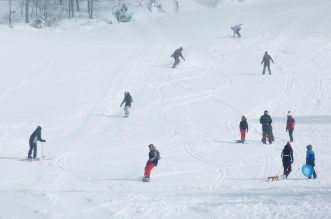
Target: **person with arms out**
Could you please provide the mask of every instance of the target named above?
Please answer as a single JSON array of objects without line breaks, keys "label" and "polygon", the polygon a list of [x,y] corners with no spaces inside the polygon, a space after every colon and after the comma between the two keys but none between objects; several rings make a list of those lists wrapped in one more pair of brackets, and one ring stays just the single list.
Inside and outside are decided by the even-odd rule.
[{"label": "person with arms out", "polygon": [[260,124],[262,124],[262,140],[263,144],[266,144],[266,138],[268,138],[269,144],[272,144],[272,141],[274,141],[274,138],[272,132],[272,125],[271,127],[272,120],[266,109],[264,112],[264,113],[265,114],[260,117]]},{"label": "person with arms out", "polygon": [[125,116],[124,116],[125,118],[129,116],[131,105],[132,101],[133,103],[132,96],[131,97],[130,93],[125,91],[124,94],[124,98],[121,104],[120,105],[121,108],[124,102],[125,104],[124,110],[125,112]]},{"label": "person with arms out", "polygon": [[[313,178],[316,179],[317,177],[317,175],[314,166],[315,168],[315,154],[313,150],[312,149],[312,144],[311,146],[310,144],[306,146],[307,150],[306,155],[306,164],[310,165],[313,169]],[[311,179],[311,175],[310,177],[307,178]]]},{"label": "person with arms out", "polygon": [[30,148],[28,152],[28,155],[27,159],[32,159],[31,155],[33,151],[33,159],[37,159],[37,143],[38,141],[42,142],[46,142],[46,140],[42,139],[41,136],[41,131],[42,129],[39,125],[34,132],[31,135],[29,139],[29,144]]},{"label": "person with arms out", "polygon": [[240,37],[241,39],[241,35],[240,32],[242,24],[237,24],[239,25],[232,26],[231,28],[233,32],[233,36],[234,38],[236,34],[237,35],[239,39]]},{"label": "person with arms out", "polygon": [[288,111],[287,118],[286,128],[286,132],[288,131],[290,139],[290,142],[293,142],[293,134],[295,121],[291,113],[291,111]]},{"label": "person with arms out", "polygon": [[149,154],[149,158],[146,164],[145,169],[143,181],[145,182],[149,182],[152,169],[158,165],[158,162],[160,158],[160,154],[159,152],[153,144],[149,144],[149,146],[148,146],[150,151]]},{"label": "person with arms out", "polygon": [[290,142],[287,142],[287,143],[282,151],[281,155],[284,171],[283,170],[283,175],[287,180],[287,178],[291,171],[291,166],[294,160],[293,154],[293,150],[291,146]]},{"label": "person with arms out", "polygon": [[246,132],[248,132],[248,125],[247,120],[245,116],[242,116],[239,126],[240,130],[241,138],[241,143],[245,143],[245,140]]},{"label": "person with arms out", "polygon": [[179,56],[180,57],[185,61],[185,59],[182,54],[183,48],[181,47],[177,49],[176,49],[171,56],[172,57],[173,57],[175,61],[172,68],[175,68],[180,62]]},{"label": "person with arms out", "polygon": [[268,68],[269,74],[270,75],[271,75],[270,64],[270,60],[273,64],[274,62],[272,58],[268,53],[266,50],[265,53],[261,62],[262,65],[263,63],[263,70],[262,74],[264,75],[265,73],[265,69]]}]

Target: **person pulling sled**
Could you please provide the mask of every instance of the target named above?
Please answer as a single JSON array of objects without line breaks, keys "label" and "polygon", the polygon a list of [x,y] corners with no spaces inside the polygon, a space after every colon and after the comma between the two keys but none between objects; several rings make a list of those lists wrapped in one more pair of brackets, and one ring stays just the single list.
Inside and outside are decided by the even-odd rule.
[{"label": "person pulling sled", "polygon": [[287,180],[287,178],[290,173],[292,169],[291,166],[294,160],[293,154],[293,150],[291,146],[290,142],[287,142],[287,143],[282,151],[281,155],[284,171],[283,170],[283,175]]},{"label": "person pulling sled", "polygon": [[160,158],[160,154],[159,152],[153,144],[149,144],[149,146],[148,146],[150,151],[149,154],[149,158],[146,164],[145,169],[143,180],[145,182],[149,182],[152,169],[158,165],[158,162]]}]

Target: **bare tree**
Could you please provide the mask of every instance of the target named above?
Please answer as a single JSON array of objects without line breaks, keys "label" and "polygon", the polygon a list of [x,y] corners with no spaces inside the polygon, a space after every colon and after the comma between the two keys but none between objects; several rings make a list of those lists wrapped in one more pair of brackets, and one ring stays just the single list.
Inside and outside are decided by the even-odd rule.
[{"label": "bare tree", "polygon": [[25,0],[25,23],[29,23],[29,1],[31,0]]},{"label": "bare tree", "polygon": [[91,18],[92,20],[93,16],[93,0],[88,0],[88,10],[89,18]]}]

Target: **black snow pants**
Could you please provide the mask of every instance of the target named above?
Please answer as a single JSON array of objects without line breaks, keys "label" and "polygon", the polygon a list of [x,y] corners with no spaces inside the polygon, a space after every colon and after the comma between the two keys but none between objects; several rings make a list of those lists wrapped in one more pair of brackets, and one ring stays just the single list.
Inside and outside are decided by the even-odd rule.
[{"label": "black snow pants", "polygon": [[180,61],[179,57],[174,57],[175,61],[173,65],[173,69],[174,68],[180,63]]},{"label": "black snow pants", "polygon": [[265,69],[268,68],[269,75],[270,73],[271,75],[270,64],[264,64],[263,69],[263,74],[262,72],[263,76],[265,73]]},{"label": "black snow pants", "polygon": [[285,161],[283,161],[283,166],[284,170],[283,173],[286,178],[287,178],[290,173],[292,169],[291,168],[291,162]]},{"label": "black snow pants", "polygon": [[288,129],[290,140],[290,142],[293,142],[293,133],[294,129],[290,129],[292,128]]},{"label": "black snow pants", "polygon": [[31,155],[33,150],[33,158],[36,158],[37,156],[37,144],[32,142],[28,143],[30,144],[30,148],[28,154],[28,158],[32,158]]}]

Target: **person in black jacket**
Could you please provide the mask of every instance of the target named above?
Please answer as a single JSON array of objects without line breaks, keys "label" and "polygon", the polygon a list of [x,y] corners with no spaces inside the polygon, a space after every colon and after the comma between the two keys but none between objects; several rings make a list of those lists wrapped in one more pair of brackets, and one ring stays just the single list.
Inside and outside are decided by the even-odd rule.
[{"label": "person in black jacket", "polygon": [[172,68],[174,68],[178,65],[180,61],[179,57],[181,57],[185,62],[185,59],[182,54],[183,48],[181,47],[177,49],[176,49],[171,56],[172,57],[176,60],[175,61]]},{"label": "person in black jacket", "polygon": [[241,136],[241,143],[245,143],[245,140],[246,132],[248,132],[248,125],[247,120],[245,116],[242,116],[241,121],[239,125]]},{"label": "person in black jacket", "polygon": [[121,104],[120,103],[120,108],[123,104],[124,102],[125,104],[124,110],[125,112],[125,116],[123,117],[128,117],[129,115],[129,109],[131,108],[131,104],[133,101],[131,96],[130,93],[125,91],[124,94],[124,98]]},{"label": "person in black jacket", "polygon": [[148,182],[150,178],[151,170],[158,165],[158,161],[160,158],[160,154],[159,152],[153,144],[149,144],[149,146],[148,146],[150,151],[149,154],[149,158],[147,162],[145,167],[145,171],[143,181]]},{"label": "person in black jacket", "polygon": [[293,162],[294,161],[293,152],[290,142],[287,142],[287,143],[282,151],[281,156],[284,170],[283,174],[286,179],[290,173],[292,169],[291,170],[291,165]]},{"label": "person in black jacket", "polygon": [[272,125],[271,127],[272,120],[266,109],[264,112],[264,113],[265,114],[260,117],[260,122],[262,125],[262,140],[263,144],[266,144],[266,138],[268,138],[269,144],[272,144],[272,141],[274,141],[274,138],[272,132]]},{"label": "person in black jacket", "polygon": [[41,131],[42,129],[39,125],[34,132],[31,135],[29,139],[29,144],[30,148],[28,152],[28,159],[32,159],[31,155],[33,150],[33,159],[37,159],[37,141],[46,142],[46,140],[42,139],[41,136]]},{"label": "person in black jacket", "polygon": [[272,58],[268,53],[266,50],[265,53],[261,62],[262,65],[263,63],[263,73],[262,73],[264,76],[266,67],[268,68],[269,74],[270,75],[271,75],[270,64],[270,60],[273,64],[274,62]]}]

